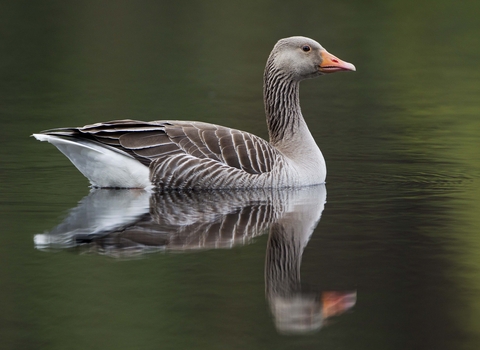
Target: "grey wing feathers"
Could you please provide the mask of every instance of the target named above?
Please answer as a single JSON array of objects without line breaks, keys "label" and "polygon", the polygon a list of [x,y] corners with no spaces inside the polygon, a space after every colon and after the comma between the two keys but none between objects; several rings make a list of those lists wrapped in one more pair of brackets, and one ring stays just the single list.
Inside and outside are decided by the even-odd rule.
[{"label": "grey wing feathers", "polygon": [[52,129],[44,132],[53,135],[85,138],[114,147],[129,154],[144,164],[148,166],[154,161],[165,157],[186,155],[191,156],[186,162],[191,162],[192,158],[213,160],[234,168],[240,169],[250,174],[260,174],[271,171],[274,162],[279,152],[266,141],[252,134],[208,123],[179,121],[160,121],[146,122],[131,120],[117,120],[108,122],[92,124],[79,128]]}]

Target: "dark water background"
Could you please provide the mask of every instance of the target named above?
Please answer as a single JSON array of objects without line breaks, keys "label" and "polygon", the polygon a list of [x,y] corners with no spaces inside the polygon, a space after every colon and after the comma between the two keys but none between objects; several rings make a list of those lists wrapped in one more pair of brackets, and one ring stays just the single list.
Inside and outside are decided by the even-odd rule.
[{"label": "dark water background", "polygon": [[[0,349],[457,349],[480,349],[480,20],[480,2],[436,1],[242,1],[141,2],[53,1],[1,1],[0,10]],[[248,245],[190,253],[156,253],[141,259],[125,260],[67,250],[44,252],[34,248],[33,236],[54,228],[89,191],[87,180],[53,147],[28,137],[31,133],[54,127],[76,126],[119,118],[200,120],[242,129],[267,138],[262,103],[262,73],[267,56],[278,38],[302,34],[316,39],[333,54],[355,64],[358,72],[337,74],[302,83],[301,98],[303,114],[327,161],[327,203],[321,220],[302,256],[302,282],[316,290],[357,290],[357,302],[350,311],[332,319],[320,331],[307,335],[285,335],[277,333],[265,299],[264,269],[267,235],[261,235]]]}]

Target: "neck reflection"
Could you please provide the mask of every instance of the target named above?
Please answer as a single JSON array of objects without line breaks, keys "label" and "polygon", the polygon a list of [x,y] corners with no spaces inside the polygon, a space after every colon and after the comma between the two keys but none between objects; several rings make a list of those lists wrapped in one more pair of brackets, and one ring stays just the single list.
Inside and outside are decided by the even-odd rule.
[{"label": "neck reflection", "polygon": [[36,248],[44,250],[69,249],[92,252],[118,258],[132,258],[159,251],[189,251],[226,248],[250,243],[254,237],[268,233],[265,266],[265,281],[266,297],[278,331],[282,333],[299,334],[319,330],[328,318],[339,315],[353,307],[356,301],[356,292],[324,291],[302,291],[300,270],[303,252],[322,214],[326,197],[325,185],[297,189],[241,191],[172,192],[154,193],[138,190],[94,190],[79,203],[60,224],[47,233],[36,235],[34,239]]}]

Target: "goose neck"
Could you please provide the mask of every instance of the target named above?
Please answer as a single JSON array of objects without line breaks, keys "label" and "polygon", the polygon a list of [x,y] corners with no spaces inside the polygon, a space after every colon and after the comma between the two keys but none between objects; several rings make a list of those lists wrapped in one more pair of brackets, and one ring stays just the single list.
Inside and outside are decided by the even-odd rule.
[{"label": "goose neck", "polygon": [[264,76],[264,97],[265,109],[270,141],[274,145],[294,137],[298,132],[304,122],[301,112],[299,101],[299,82],[288,74],[272,67],[267,64]]}]

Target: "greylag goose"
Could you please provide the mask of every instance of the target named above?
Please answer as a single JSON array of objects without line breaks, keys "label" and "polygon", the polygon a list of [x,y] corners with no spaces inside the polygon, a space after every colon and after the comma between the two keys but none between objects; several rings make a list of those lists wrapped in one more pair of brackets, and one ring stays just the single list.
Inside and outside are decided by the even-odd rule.
[{"label": "greylag goose", "polygon": [[278,40],[268,59],[264,74],[264,102],[270,143],[252,134],[222,126],[200,122],[182,121],[157,121],[147,122],[132,120],[118,120],[73,128],[52,129],[33,135],[37,140],[50,142],[69,158],[82,174],[86,176],[94,187],[113,188],[147,188],[153,186],[159,189],[223,189],[296,187],[324,183],[326,176],[326,168],[324,159],[302,116],[299,101],[299,84],[302,80],[340,71],[355,71],[354,65],[343,61],[329,53],[317,42],[306,37],[297,36]]}]

